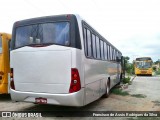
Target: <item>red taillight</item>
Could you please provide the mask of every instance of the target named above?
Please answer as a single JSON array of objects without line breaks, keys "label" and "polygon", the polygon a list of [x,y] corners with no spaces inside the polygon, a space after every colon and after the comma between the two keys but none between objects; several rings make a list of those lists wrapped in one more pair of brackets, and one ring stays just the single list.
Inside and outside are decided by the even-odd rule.
[{"label": "red taillight", "polygon": [[15,90],[14,80],[13,77],[13,68],[11,68],[10,79],[10,88]]},{"label": "red taillight", "polygon": [[72,68],[71,71],[71,82],[69,92],[70,93],[76,92],[80,90],[81,88],[80,78],[78,70],[76,68]]},{"label": "red taillight", "polygon": [[10,88],[15,90],[14,80],[12,79],[11,78],[10,84]]}]

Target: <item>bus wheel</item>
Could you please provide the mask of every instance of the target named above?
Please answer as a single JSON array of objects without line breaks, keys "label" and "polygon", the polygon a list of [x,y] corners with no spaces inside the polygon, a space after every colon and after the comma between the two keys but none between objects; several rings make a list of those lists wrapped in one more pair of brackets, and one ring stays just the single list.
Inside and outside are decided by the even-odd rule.
[{"label": "bus wheel", "polygon": [[104,98],[108,98],[110,93],[110,81],[108,80],[106,88],[106,92],[103,96]]}]

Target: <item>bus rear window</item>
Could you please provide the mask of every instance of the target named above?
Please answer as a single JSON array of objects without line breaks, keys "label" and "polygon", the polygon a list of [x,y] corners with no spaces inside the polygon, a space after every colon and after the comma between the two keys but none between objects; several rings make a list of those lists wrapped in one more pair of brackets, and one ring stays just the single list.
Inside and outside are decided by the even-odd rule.
[{"label": "bus rear window", "polygon": [[0,53],[2,53],[2,40],[0,36]]},{"label": "bus rear window", "polygon": [[69,22],[57,22],[55,23],[51,23],[35,24],[31,25],[23,26],[16,28],[15,48],[21,47],[34,44],[55,44],[67,46],[70,44],[70,39],[69,41],[70,35],[70,34],[69,30],[70,26]]}]

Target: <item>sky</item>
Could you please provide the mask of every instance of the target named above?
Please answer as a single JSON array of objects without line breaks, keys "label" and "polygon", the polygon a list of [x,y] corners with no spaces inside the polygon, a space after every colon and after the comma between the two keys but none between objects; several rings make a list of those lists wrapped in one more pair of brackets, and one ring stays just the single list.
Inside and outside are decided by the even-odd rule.
[{"label": "sky", "polygon": [[105,38],[117,48],[122,52],[123,56],[130,56],[130,63],[137,57],[149,56],[152,57],[153,61],[157,61],[160,57],[160,0],[0,0],[0,12],[1,10],[0,19],[0,32],[12,33],[12,27],[14,22],[25,19],[37,17],[54,15],[65,14],[78,14],[84,19]]}]

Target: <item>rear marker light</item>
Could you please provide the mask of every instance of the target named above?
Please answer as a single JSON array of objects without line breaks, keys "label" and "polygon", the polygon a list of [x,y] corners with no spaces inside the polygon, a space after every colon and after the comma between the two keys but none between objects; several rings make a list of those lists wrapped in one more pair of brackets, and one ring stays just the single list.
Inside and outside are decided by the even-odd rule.
[{"label": "rear marker light", "polygon": [[78,70],[76,68],[72,68],[71,71],[71,80],[69,92],[70,93],[76,92],[80,90],[81,88],[80,78]]},{"label": "rear marker light", "polygon": [[71,19],[71,15],[67,15],[66,17],[68,20]]}]

